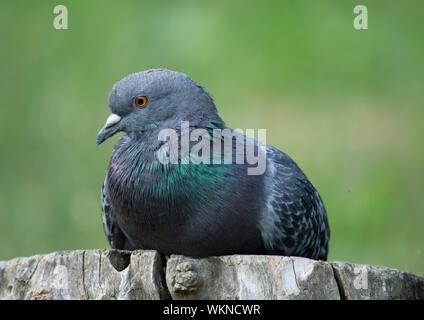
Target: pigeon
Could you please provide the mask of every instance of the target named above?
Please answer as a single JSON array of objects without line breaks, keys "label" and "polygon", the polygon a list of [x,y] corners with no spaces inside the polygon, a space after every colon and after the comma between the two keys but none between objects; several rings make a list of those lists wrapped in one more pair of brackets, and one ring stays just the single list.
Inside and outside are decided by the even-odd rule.
[{"label": "pigeon", "polygon": [[[198,258],[212,256],[239,254],[298,256],[319,260],[327,260],[330,234],[325,206],[318,192],[295,162],[285,153],[252,137],[227,127],[219,115],[212,95],[186,74],[165,69],[152,69],[131,74],[114,84],[108,98],[108,104],[112,113],[97,136],[97,146],[120,131],[124,133],[118,140],[114,148],[101,190],[101,202],[104,233],[113,249],[134,250],[139,249],[156,250],[165,255],[178,254]],[[254,154],[264,156],[264,169],[253,172],[257,164],[247,161],[248,154],[247,150],[237,151],[244,144],[253,146]],[[181,140],[188,134],[193,134],[200,131],[196,139],[189,138],[188,152],[181,142],[175,146],[175,137]],[[193,150],[200,137],[204,138],[202,146],[217,147],[209,155],[206,148]],[[231,136],[229,147],[225,148],[224,137]],[[220,130],[226,134],[214,134]],[[161,135],[168,133],[165,140]]]}]

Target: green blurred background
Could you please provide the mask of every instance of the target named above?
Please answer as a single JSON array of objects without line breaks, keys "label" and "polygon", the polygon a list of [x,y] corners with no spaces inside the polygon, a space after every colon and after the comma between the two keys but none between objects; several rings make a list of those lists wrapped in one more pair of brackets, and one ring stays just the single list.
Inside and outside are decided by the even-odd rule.
[{"label": "green blurred background", "polygon": [[[0,66],[1,121],[0,130],[0,260],[58,250],[109,247],[103,233],[100,210],[100,189],[116,137],[99,147],[95,145],[96,135],[108,116],[107,95],[113,83],[130,73],[156,67],[164,67],[186,73],[213,93],[220,114],[229,126],[236,128],[267,128],[267,142],[282,149],[294,158],[319,190],[326,204],[332,233],[329,259],[381,265],[403,269],[419,274],[424,274],[424,203],[423,92],[424,69],[424,1],[150,1],[1,1],[0,6],[1,35]],[[369,30],[358,31],[353,28],[353,8],[358,3],[367,5],[369,13]],[[69,30],[54,30],[53,25],[53,7],[59,4],[67,5]]]}]

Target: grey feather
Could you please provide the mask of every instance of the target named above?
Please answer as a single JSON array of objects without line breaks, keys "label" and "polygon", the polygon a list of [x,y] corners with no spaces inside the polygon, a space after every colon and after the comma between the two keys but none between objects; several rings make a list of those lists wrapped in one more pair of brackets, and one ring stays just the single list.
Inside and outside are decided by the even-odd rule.
[{"label": "grey feather", "polygon": [[[191,131],[199,128],[208,130],[227,128],[218,114],[212,96],[202,87],[185,74],[163,69],[155,69],[129,75],[114,85],[109,96],[109,107],[115,115],[112,125],[106,125],[99,133],[97,140],[98,145],[121,130],[126,133],[116,144],[102,188],[102,208],[105,234],[112,247],[120,249],[154,249],[166,254],[181,254],[198,257],[228,254],[270,254],[293,255],[325,260],[327,256],[330,233],[326,211],[320,195],[295,162],[287,155],[274,147],[261,144],[252,138],[244,137],[266,152],[266,171],[261,175],[247,175],[248,164],[183,164],[180,157],[178,164],[165,166],[157,160],[156,155],[161,145],[157,135],[164,128],[178,129],[182,121],[189,121]],[[149,98],[146,107],[140,108],[135,105],[134,98],[141,95]],[[232,152],[238,142],[234,142]]]}]

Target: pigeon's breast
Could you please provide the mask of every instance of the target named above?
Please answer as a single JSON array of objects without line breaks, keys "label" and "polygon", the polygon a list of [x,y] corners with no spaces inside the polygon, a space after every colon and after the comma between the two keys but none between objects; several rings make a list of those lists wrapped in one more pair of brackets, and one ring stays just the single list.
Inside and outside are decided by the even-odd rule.
[{"label": "pigeon's breast", "polygon": [[259,201],[251,200],[261,196],[262,177],[258,176],[246,176],[246,168],[242,166],[198,164],[172,164],[164,165],[159,162],[146,159],[146,150],[139,150],[128,144],[117,149],[112,157],[108,173],[108,190],[115,215],[122,230],[135,247],[155,249],[165,253],[170,252],[192,255],[225,254],[235,250],[248,253],[262,245],[256,223]]},{"label": "pigeon's breast", "polygon": [[175,195],[172,191],[172,186],[175,182],[165,174],[163,165],[153,157],[153,151],[148,150],[143,144],[138,144],[128,141],[117,147],[111,159],[108,171],[108,187],[114,209],[123,214],[127,212],[136,213],[142,216],[144,211],[158,211],[162,212],[167,208],[169,203]]}]

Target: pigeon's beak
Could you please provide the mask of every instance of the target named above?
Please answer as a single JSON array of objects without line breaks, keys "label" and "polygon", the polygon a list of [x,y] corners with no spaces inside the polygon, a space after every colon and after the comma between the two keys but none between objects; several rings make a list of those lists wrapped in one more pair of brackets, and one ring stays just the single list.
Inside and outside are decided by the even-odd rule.
[{"label": "pigeon's beak", "polygon": [[111,114],[108,118],[105,125],[100,131],[97,136],[97,140],[96,141],[97,145],[99,145],[106,140],[121,130],[119,123],[121,121],[121,117],[115,114]]}]

